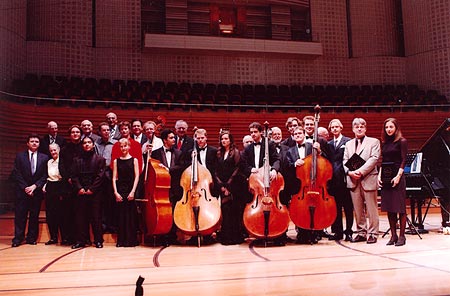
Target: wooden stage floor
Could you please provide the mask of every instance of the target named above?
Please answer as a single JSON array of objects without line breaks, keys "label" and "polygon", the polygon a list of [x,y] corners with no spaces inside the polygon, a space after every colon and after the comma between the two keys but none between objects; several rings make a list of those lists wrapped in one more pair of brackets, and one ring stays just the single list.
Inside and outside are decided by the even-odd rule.
[{"label": "wooden stage floor", "polygon": [[[11,249],[11,235],[0,235],[0,295],[134,295],[136,278],[140,275],[145,278],[143,286],[145,295],[327,295],[450,295],[450,235],[443,235],[440,231],[440,213],[431,213],[426,218],[425,227],[430,233],[422,235],[422,240],[416,235],[407,235],[407,243],[404,247],[386,246],[389,236],[380,237],[377,244],[338,242],[322,240],[316,245],[297,245],[292,243],[282,247],[253,247],[249,243],[233,246],[211,245],[198,248],[193,246],[171,246],[166,248],[143,246],[132,248],[117,248],[111,239],[102,250],[91,247],[75,250],[59,245],[45,246],[42,239],[36,246],[24,245]],[[387,218],[384,214],[380,218],[380,230],[387,230]],[[291,225],[288,235],[294,237],[296,232]],[[4,229],[6,224],[3,218],[0,227]]]}]

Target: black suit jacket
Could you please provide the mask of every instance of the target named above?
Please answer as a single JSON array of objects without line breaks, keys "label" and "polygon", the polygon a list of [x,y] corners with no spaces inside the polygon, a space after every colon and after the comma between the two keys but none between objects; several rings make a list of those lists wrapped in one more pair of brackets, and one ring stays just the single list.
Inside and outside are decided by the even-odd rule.
[{"label": "black suit jacket", "polygon": [[72,175],[71,177],[74,190],[77,192],[82,188],[86,190],[90,189],[96,195],[102,188],[102,184],[104,180],[105,169],[106,167],[106,162],[105,158],[94,153],[91,158],[87,158],[79,157],[75,158],[72,167]]},{"label": "black suit jacket", "polygon": [[[172,153],[171,164],[169,169],[169,173],[171,177],[171,187],[169,191],[170,199],[171,203],[174,204],[181,198],[183,194],[183,190],[180,185],[180,181],[182,173],[187,168],[187,163],[181,151],[176,149],[172,149]],[[167,161],[165,153],[164,147],[162,147],[153,151],[152,152],[151,157],[159,161],[164,165],[168,167]]]},{"label": "black suit jacket", "polygon": [[329,159],[333,167],[333,175],[330,188],[331,189],[336,186],[342,187],[342,186],[346,187],[346,177],[343,164],[343,159],[345,148],[345,143],[352,139],[348,137],[343,136],[335,148],[334,139],[328,141],[329,151],[330,149],[330,154]]},{"label": "black suit jacket", "polygon": [[[50,136],[49,134],[45,134],[47,135],[43,136],[40,142],[39,148],[39,152],[46,154],[50,157],[49,147],[48,147],[50,143]],[[59,145],[61,149],[63,148],[66,143],[66,141],[64,137],[59,135],[56,135],[55,143]]]},{"label": "black suit jacket", "polygon": [[292,136],[289,136],[289,137],[285,139],[280,143],[289,147],[292,147],[296,145],[296,143],[294,139],[293,140]]},{"label": "black suit jacket", "polygon": [[[289,148],[287,155],[288,168],[286,174],[285,179],[286,189],[291,195],[296,193],[299,191],[301,183],[299,179],[297,178],[296,174],[296,170],[295,163],[300,157],[298,151],[297,145]],[[305,144],[305,157],[312,153],[313,145],[307,141]]]},{"label": "black suit jacket", "polygon": [[[253,143],[248,146],[244,149],[242,156],[243,159],[242,164],[242,171],[244,175],[248,178],[250,176],[252,168],[257,168],[255,161],[255,155],[254,151],[255,143]],[[273,141],[269,141],[269,163],[272,169],[275,169],[278,173],[280,170],[280,156],[276,150],[275,144]],[[263,165],[263,161],[265,153],[264,137],[261,146],[259,162],[261,168]]]},{"label": "black suit jacket", "polygon": [[[190,157],[190,152],[193,150],[194,146],[194,139],[186,135],[183,139],[182,145],[180,151],[181,149],[182,154],[184,154],[184,158],[187,159]],[[175,136],[175,144],[174,148],[178,151],[177,147],[178,141],[179,140],[178,136]]]},{"label": "black suit jacket", "polygon": [[14,166],[13,170],[11,174],[12,179],[15,183],[18,193],[24,193],[25,188],[34,184],[40,189],[35,189],[35,193],[42,192],[41,190],[43,186],[46,182],[48,176],[47,171],[47,166],[48,156],[43,153],[37,152],[36,170],[34,175],[31,174],[31,163],[29,158],[28,149],[27,151],[21,152],[16,155]]}]

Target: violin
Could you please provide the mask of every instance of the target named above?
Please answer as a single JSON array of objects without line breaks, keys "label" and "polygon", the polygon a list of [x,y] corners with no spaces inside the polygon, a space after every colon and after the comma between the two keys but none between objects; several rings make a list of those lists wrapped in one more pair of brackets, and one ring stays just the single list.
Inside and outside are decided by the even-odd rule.
[{"label": "violin", "polygon": [[[144,177],[145,197],[146,202],[145,207],[145,215],[146,235],[155,235],[166,234],[170,232],[173,222],[172,207],[169,198],[169,194],[171,177],[168,171],[162,166],[160,161],[151,158],[151,149],[147,153],[147,163]],[[154,134],[152,137],[152,143],[153,145]]]},{"label": "violin", "polygon": [[[327,193],[327,183],[332,177],[333,170],[330,162],[326,159],[318,154],[317,150],[313,148],[312,153],[305,157],[303,165],[296,168],[296,177],[301,180],[301,187],[298,193],[292,197],[289,210],[290,217],[294,224],[300,228],[312,230],[321,230],[330,226],[335,220],[337,214],[335,198]],[[313,138],[315,143],[318,138],[317,130],[320,118],[320,106],[315,106],[315,130]]]},{"label": "violin", "polygon": [[214,183],[211,174],[207,168],[198,162],[198,151],[195,144],[192,154],[192,161],[190,166],[184,170],[181,177],[180,184],[183,189],[183,197],[176,203],[174,211],[174,221],[177,227],[183,232],[189,235],[198,237],[198,247],[200,247],[201,236],[210,234],[219,228],[221,219],[221,207],[220,200],[212,195],[210,191],[210,186]]},{"label": "violin", "polygon": [[264,149],[265,147],[264,160],[264,164],[256,173],[252,173],[249,178],[249,188],[253,195],[253,200],[245,206],[243,219],[245,228],[254,237],[267,240],[280,236],[286,232],[290,223],[289,214],[286,206],[281,203],[279,196],[280,191],[284,189],[284,180],[282,175],[278,171],[277,176],[274,180],[270,181],[269,145],[268,132],[268,122],[265,122]]}]

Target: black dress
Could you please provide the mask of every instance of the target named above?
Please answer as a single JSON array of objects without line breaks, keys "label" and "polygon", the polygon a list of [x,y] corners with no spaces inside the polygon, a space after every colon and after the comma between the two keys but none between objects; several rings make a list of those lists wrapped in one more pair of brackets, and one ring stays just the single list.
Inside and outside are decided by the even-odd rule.
[{"label": "black dress", "polygon": [[229,196],[225,196],[221,193],[222,203],[221,207],[222,213],[222,221],[221,230],[219,234],[220,243],[227,245],[232,244],[239,244],[243,242],[243,230],[242,219],[245,202],[243,202],[246,196],[243,194],[247,191],[242,189],[245,183],[242,176],[239,172],[240,153],[237,149],[233,149],[230,154],[228,154],[226,158],[219,154],[218,157],[218,163],[215,175],[218,193],[222,191],[219,189],[223,186],[232,194]]},{"label": "black dress", "polygon": [[134,181],[134,158],[130,158],[125,160],[118,158],[117,161],[117,169],[118,179],[116,183],[118,193],[122,196],[123,200],[122,202],[118,202],[118,227],[117,244],[120,245],[133,247],[137,245],[137,210],[134,200],[128,200],[127,198],[133,187]]},{"label": "black dress", "polygon": [[[394,213],[406,213],[406,182],[403,174],[398,185],[392,188],[391,186],[383,186],[381,189],[381,210]],[[396,168],[404,168],[406,163],[407,147],[407,140],[403,138],[395,142],[392,141],[392,139],[388,138],[382,147],[382,159],[383,163],[389,162],[393,162]]]}]

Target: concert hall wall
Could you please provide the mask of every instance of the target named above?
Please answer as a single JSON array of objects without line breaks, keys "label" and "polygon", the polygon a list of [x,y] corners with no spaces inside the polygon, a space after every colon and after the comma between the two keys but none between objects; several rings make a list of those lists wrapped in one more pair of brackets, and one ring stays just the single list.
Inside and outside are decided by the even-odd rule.
[{"label": "concert hall wall", "polygon": [[[89,77],[114,79],[211,83],[290,84],[313,85],[414,84],[423,89],[437,89],[442,95],[450,96],[449,40],[450,32],[448,18],[450,7],[446,1],[430,0],[401,1],[397,0],[310,0],[312,41],[323,45],[323,55],[309,56],[253,53],[237,54],[232,53],[198,54],[194,52],[156,52],[143,46],[141,27],[141,0],[112,1],[76,0],[55,1],[51,0],[4,0],[0,5],[2,23],[0,27],[1,49],[0,61],[1,89],[6,90],[14,79],[22,79],[27,72],[39,75]],[[403,23],[399,19],[397,9],[401,3]],[[402,51],[401,31],[404,31],[404,57]],[[172,0],[183,5],[186,0]],[[267,3],[271,1],[252,1],[252,3]],[[305,1],[285,1],[292,3]]]}]

